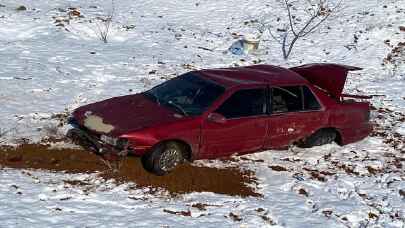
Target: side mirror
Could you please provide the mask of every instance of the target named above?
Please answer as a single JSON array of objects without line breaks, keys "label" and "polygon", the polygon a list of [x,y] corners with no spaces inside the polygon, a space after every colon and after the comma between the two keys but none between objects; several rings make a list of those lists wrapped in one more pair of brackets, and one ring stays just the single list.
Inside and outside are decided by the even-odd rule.
[{"label": "side mirror", "polygon": [[226,123],[227,120],[226,119],[223,115],[214,112],[209,114],[207,119],[211,122],[222,124]]}]

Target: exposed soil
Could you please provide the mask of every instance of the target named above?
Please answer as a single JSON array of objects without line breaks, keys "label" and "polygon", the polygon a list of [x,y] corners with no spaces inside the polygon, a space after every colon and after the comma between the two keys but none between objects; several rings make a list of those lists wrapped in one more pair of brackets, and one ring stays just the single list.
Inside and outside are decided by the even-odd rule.
[{"label": "exposed soil", "polygon": [[133,182],[139,187],[150,187],[154,189],[162,188],[173,194],[179,194],[193,192],[211,192],[230,195],[238,195],[243,197],[252,196],[260,196],[251,186],[256,185],[256,179],[252,171],[241,170],[236,168],[226,168],[222,169],[206,167],[198,167],[185,164],[179,167],[171,173],[165,176],[156,176],[145,171],[138,157],[128,157],[123,163],[121,169],[117,172],[112,172],[97,155],[83,150],[73,149],[51,149],[47,146],[34,144],[25,144],[15,148],[10,148],[4,147],[0,148],[0,166],[22,169],[42,169],[46,170],[70,173],[93,173],[98,172],[100,176],[106,179],[115,179],[118,183]]}]

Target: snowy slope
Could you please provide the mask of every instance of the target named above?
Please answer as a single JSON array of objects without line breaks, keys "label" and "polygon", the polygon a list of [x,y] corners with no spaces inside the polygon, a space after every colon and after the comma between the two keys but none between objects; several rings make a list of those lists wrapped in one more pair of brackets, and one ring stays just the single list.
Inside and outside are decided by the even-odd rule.
[{"label": "snowy slope", "polygon": [[[84,104],[110,97],[142,91],[167,79],[192,69],[252,64],[258,62],[286,66],[315,62],[332,62],[358,66],[365,69],[351,75],[346,88],[349,93],[376,95],[371,102],[378,110],[372,116],[379,125],[377,134],[358,143],[342,147],[330,145],[317,148],[255,154],[237,162],[197,162],[198,165],[230,166],[237,165],[255,171],[259,181],[258,191],[263,197],[240,198],[210,193],[193,193],[174,198],[164,195],[151,195],[140,189],[133,190],[92,179],[96,187],[88,194],[80,188],[65,187],[63,180],[70,178],[86,178],[86,176],[33,171],[31,176],[20,170],[0,169],[0,227],[94,227],[154,226],[255,227],[277,226],[284,227],[364,227],[371,225],[386,227],[405,227],[405,201],[399,190],[405,190],[404,159],[405,69],[404,56],[396,58],[397,68],[391,62],[383,65],[385,57],[401,42],[405,42],[405,31],[400,31],[399,26],[405,26],[405,0],[361,0],[345,1],[343,7],[320,31],[300,40],[288,62],[283,60],[279,45],[265,32],[258,52],[248,55],[236,56],[226,51],[235,40],[233,34],[255,33],[255,29],[245,23],[251,19],[269,20],[275,28],[282,27],[274,18],[286,14],[280,1],[241,0],[217,1],[209,0],[175,1],[137,1],[117,0],[114,4],[114,16],[108,43],[103,43],[97,36],[96,18],[113,11],[110,1],[0,1],[0,124],[0,142],[10,144],[26,141],[36,142],[46,137],[62,134],[58,116]],[[166,213],[164,209],[175,211],[191,211],[190,216]],[[205,211],[192,207],[193,203],[209,204]],[[284,167],[287,171],[277,171],[268,167],[275,164]],[[69,15],[76,7],[81,16]],[[20,5],[26,6],[27,10],[16,11]]]}]

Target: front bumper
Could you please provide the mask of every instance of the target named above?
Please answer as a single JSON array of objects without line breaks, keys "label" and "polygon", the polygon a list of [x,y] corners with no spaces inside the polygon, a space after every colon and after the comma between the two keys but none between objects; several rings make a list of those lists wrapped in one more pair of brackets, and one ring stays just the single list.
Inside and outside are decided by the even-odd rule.
[{"label": "front bumper", "polygon": [[102,135],[94,133],[81,126],[77,122],[74,118],[69,118],[66,136],[70,139],[76,144],[80,145],[86,149],[90,150],[99,154],[112,154],[120,156],[127,156],[129,149],[128,145],[124,145],[120,147],[117,147],[107,143],[102,140]]}]

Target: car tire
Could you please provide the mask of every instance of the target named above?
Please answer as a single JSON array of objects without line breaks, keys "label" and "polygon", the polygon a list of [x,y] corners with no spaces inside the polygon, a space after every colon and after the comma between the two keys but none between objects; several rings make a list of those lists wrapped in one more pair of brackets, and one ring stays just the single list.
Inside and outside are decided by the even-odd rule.
[{"label": "car tire", "polygon": [[184,159],[183,156],[182,146],[175,142],[164,142],[166,143],[161,143],[154,147],[153,147],[151,151],[143,156],[142,157],[142,162],[143,166],[147,171],[159,176],[165,175],[173,170],[178,164],[182,163]]},{"label": "car tire", "polygon": [[316,146],[319,146],[331,143],[335,141],[337,136],[337,134],[335,130],[331,129],[320,129],[307,138],[301,143],[300,142],[299,146],[304,148],[308,148]]}]

